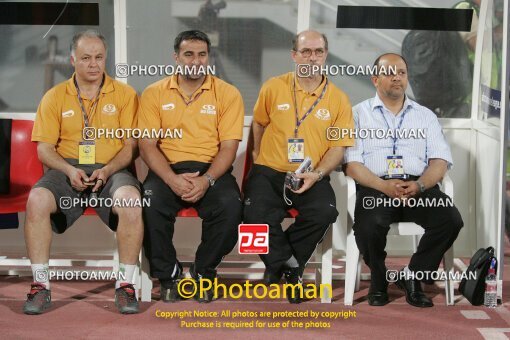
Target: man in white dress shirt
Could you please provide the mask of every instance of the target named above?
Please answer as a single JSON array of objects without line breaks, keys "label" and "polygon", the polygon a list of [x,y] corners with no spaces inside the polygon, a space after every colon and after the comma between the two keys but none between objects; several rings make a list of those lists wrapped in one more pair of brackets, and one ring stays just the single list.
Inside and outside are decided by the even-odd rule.
[{"label": "man in white dress shirt", "polygon": [[[422,292],[421,281],[430,283],[430,273],[437,270],[444,253],[451,247],[463,225],[461,215],[448,196],[439,190],[438,184],[452,165],[452,156],[437,118],[433,112],[408,98],[405,94],[408,82],[406,61],[400,55],[389,53],[381,56],[373,63],[379,71],[371,78],[377,92],[375,96],[353,107],[354,120],[358,135],[355,146],[346,150],[346,174],[357,182],[357,194],[353,229],[358,247],[371,271],[371,282],[368,299],[370,305],[381,306],[388,303],[387,287],[389,281],[396,279],[396,285],[405,290],[407,303],[417,307],[432,307],[432,301]],[[415,222],[424,228],[425,232],[408,265],[395,277],[388,278],[385,263],[386,238],[390,224],[395,222]]]}]

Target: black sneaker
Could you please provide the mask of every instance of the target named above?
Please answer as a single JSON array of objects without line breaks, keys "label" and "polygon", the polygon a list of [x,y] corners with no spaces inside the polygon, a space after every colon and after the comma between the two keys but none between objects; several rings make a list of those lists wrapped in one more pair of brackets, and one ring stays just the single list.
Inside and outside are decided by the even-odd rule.
[{"label": "black sneaker", "polygon": [[31,284],[31,290],[27,295],[27,299],[24,305],[23,310],[24,313],[30,315],[36,315],[40,314],[51,306],[51,294],[50,290],[46,289],[44,285],[39,283],[35,282]]},{"label": "black sneaker", "polygon": [[182,267],[180,263],[178,263],[178,271],[174,279],[166,280],[160,280],[160,300],[166,303],[172,303],[176,302],[182,298],[178,290],[178,286],[179,282],[183,277],[183,273]]},{"label": "black sneaker", "polygon": [[122,283],[120,287],[116,289],[115,294],[115,304],[121,314],[135,314],[139,312],[139,306],[138,301],[136,297],[135,291],[134,284]]},{"label": "black sneaker", "polygon": [[281,280],[283,273],[283,271],[281,270],[274,272],[276,271],[271,271],[270,269],[266,268],[264,272],[264,277],[263,279],[264,283],[269,284],[267,285],[274,284],[278,284]]},{"label": "black sneaker", "polygon": [[292,304],[300,304],[303,300],[304,290],[303,292],[302,278],[300,275],[300,270],[299,266],[294,268],[285,269],[284,274],[287,284],[291,284],[293,286],[286,286],[286,293],[288,301]]},{"label": "black sneaker", "polygon": [[[197,291],[194,297],[194,299],[198,301],[200,303],[208,303],[212,301],[213,300],[214,290],[214,283],[211,283],[211,288],[202,292],[199,288]],[[206,279],[200,273],[196,272],[194,262],[190,267],[190,271],[189,271],[191,276],[197,283],[197,287],[200,287],[200,280]],[[210,279],[211,281],[215,279]]]},{"label": "black sneaker", "polygon": [[178,280],[171,280],[163,286],[163,284],[161,285],[160,290],[160,301],[162,301],[166,303],[174,303],[180,300],[181,298],[180,294],[178,292]]}]

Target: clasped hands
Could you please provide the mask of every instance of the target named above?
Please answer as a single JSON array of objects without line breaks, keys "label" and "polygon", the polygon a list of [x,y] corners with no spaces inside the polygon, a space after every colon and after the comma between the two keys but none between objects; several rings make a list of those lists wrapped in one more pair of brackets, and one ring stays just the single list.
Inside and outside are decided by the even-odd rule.
[{"label": "clasped hands", "polygon": [[166,183],[172,190],[176,194],[183,200],[187,202],[194,203],[201,199],[205,194],[209,187],[209,183],[208,179],[204,176],[199,176],[199,171],[193,173],[171,174],[166,182]]},{"label": "clasped hands", "polygon": [[420,193],[420,189],[418,183],[415,181],[405,181],[397,179],[384,180],[384,188],[382,192],[391,198],[396,198],[404,200],[408,198],[414,197]]}]

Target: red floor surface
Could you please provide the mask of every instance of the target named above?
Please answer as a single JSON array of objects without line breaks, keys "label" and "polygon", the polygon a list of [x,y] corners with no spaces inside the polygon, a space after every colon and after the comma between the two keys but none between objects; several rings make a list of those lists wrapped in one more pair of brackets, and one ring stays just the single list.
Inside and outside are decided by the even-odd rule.
[{"label": "red floor surface", "polygon": [[[154,300],[150,303],[141,303],[141,314],[123,316],[118,313],[113,301],[114,287],[113,282],[89,281],[53,281],[52,287],[53,306],[44,315],[28,316],[22,313],[23,302],[29,287],[30,277],[0,276],[0,339],[91,339],[114,338],[130,339],[153,338],[198,339],[207,338],[244,339],[386,339],[507,339],[510,332],[510,288],[508,284],[510,265],[505,265],[504,303],[496,309],[471,306],[461,295],[456,295],[456,306],[445,306],[444,290],[437,286],[426,286],[425,290],[435,303],[434,308],[422,309],[408,305],[402,292],[393,285],[389,287],[390,303],[383,307],[370,307],[364,297],[368,292],[369,281],[362,281],[360,291],[356,293],[354,305],[350,308],[343,305],[343,281],[334,281],[334,303],[325,305],[315,300],[293,306],[282,300],[245,300],[221,299],[209,304],[200,304],[191,300],[168,305]],[[260,317],[260,313],[298,311],[319,313],[319,318],[269,317]],[[185,328],[183,322],[209,322],[223,327],[208,329]],[[162,312],[187,312],[192,315],[183,319],[166,319],[155,316]],[[226,313],[230,311],[230,316],[212,318],[192,316],[196,311]],[[260,328],[226,328],[226,322],[252,322]],[[328,319],[322,312],[343,312],[352,311],[350,318]],[[234,312],[256,312],[259,318],[247,317],[232,318]],[[406,259],[390,258],[387,267],[399,267]],[[153,294],[156,299],[160,288],[155,287]],[[240,283],[245,281],[230,279],[229,283]],[[510,264],[510,253],[504,262]],[[305,329],[307,323],[311,328]]]}]

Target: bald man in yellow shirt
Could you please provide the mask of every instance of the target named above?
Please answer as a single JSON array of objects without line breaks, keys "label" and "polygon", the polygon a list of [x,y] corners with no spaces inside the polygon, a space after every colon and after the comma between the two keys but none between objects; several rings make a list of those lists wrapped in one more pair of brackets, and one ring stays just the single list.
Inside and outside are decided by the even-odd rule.
[{"label": "bald man in yellow shirt", "polygon": [[[265,279],[267,283],[278,283],[284,273],[287,283],[295,284],[295,288],[287,288],[287,297],[291,303],[301,303],[303,294],[301,278],[306,264],[327,230],[328,226],[336,220],[337,215],[335,195],[329,181],[329,175],[342,161],[345,147],[354,145],[354,139],[327,140],[328,128],[353,129],[352,111],[348,97],[322,74],[311,72],[300,72],[304,67],[324,65],[327,55],[328,48],[326,35],[313,31],[303,31],[295,37],[291,57],[297,66],[296,71],[272,78],[263,85],[254,109],[253,124],[254,148],[253,153],[254,165],[249,175],[245,191],[244,223],[261,223],[269,225],[269,254],[260,256],[266,265]],[[287,171],[294,172],[306,157],[310,157],[314,171],[296,175],[304,181],[302,187],[296,191],[283,187]],[[281,225],[287,210],[292,207],[296,208],[299,214],[293,224],[284,232]]]},{"label": "bald man in yellow shirt", "polygon": [[51,298],[48,266],[52,232],[63,233],[82,215],[87,206],[93,205],[101,220],[117,233],[120,265],[118,279],[115,286],[115,304],[122,314],[137,313],[139,309],[133,282],[142,242],[143,234],[140,183],[127,169],[137,155],[137,141],[130,138],[96,138],[95,133],[87,134],[86,130],[93,132],[99,128],[115,130],[136,128],[136,114],[138,106],[137,94],[132,88],[109,77],[105,72],[107,49],[105,38],[97,31],[89,30],[75,34],[71,46],[71,62],[75,70],[72,78],[55,86],[44,95],[38,108],[31,140],[39,143],[37,149],[39,158],[49,169],[31,190],[27,203],[25,226],[25,240],[34,278],[23,312],[27,314],[39,314],[51,306]]}]

